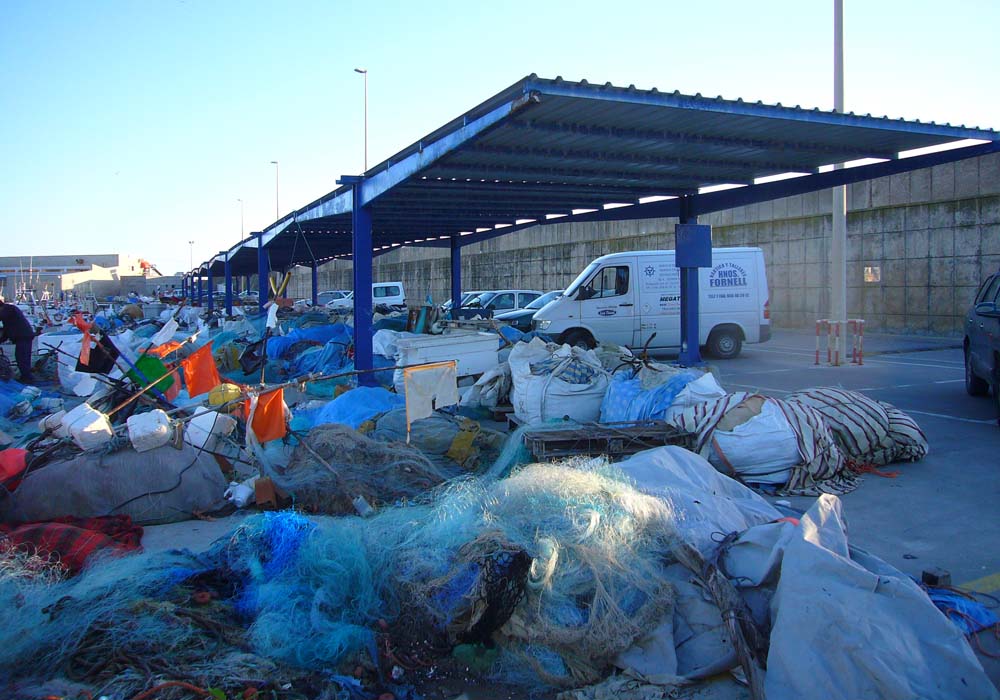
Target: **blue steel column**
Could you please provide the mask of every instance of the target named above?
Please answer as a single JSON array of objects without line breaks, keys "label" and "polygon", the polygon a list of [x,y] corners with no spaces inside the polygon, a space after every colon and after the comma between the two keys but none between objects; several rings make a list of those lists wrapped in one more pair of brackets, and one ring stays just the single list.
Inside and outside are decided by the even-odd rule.
[{"label": "blue steel column", "polygon": [[461,286],[461,247],[459,243],[459,235],[455,234],[450,240],[451,268],[451,286],[452,312],[452,318],[457,319],[462,297]]},{"label": "blue steel column", "polygon": [[268,286],[269,266],[269,261],[264,246],[262,231],[258,236],[258,304],[260,312],[264,312],[264,306],[268,300],[268,294],[269,290]]},{"label": "blue steel column", "polygon": [[312,293],[311,298],[313,307],[318,305],[318,263],[314,260],[311,267],[311,285]]},{"label": "blue steel column", "polygon": [[[353,196],[352,236],[353,254],[354,314],[355,369],[360,370],[371,370],[373,366],[372,321],[372,268],[373,264],[372,243],[372,221],[370,208],[361,204],[361,179],[354,183]],[[376,386],[374,373],[358,374],[358,385]]]},{"label": "blue steel column", "polygon": [[231,316],[233,312],[232,310],[233,304],[233,279],[229,251],[225,251],[225,256],[224,271],[225,277],[225,310],[227,315]]},{"label": "blue steel column", "polygon": [[207,308],[210,313],[214,310],[214,281],[211,261],[207,268]]},{"label": "blue steel column", "polygon": [[[700,295],[699,284],[699,268],[692,260],[698,253],[697,248],[702,248],[686,236],[675,236],[675,251],[676,263],[680,270],[680,314],[681,348],[678,360],[679,364],[687,366],[696,365],[702,362],[699,345],[699,299]],[[686,196],[681,202],[680,224],[697,224],[697,215],[691,212],[691,202]],[[709,237],[707,243],[708,265],[711,264],[711,246]],[[700,260],[697,264],[705,267],[705,260]]]},{"label": "blue steel column", "polygon": [[187,275],[182,276],[181,295],[183,300],[187,300]]},{"label": "blue steel column", "polygon": [[197,304],[202,306],[203,302],[203,279],[199,271],[197,279]]}]

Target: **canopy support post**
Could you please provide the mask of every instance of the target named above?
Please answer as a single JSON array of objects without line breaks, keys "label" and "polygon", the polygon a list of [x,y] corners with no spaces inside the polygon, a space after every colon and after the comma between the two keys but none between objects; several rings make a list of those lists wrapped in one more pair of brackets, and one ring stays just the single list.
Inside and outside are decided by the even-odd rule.
[{"label": "canopy support post", "polygon": [[450,243],[451,279],[452,319],[457,319],[461,301],[462,294],[461,289],[461,247],[459,241],[459,234],[451,236]]},{"label": "canopy support post", "polygon": [[263,313],[265,304],[267,303],[269,291],[268,284],[268,279],[270,270],[269,265],[269,261],[264,247],[263,232],[259,232],[258,237],[257,262],[258,264],[258,303],[259,311]]},{"label": "canopy support post", "polygon": [[372,296],[372,270],[373,262],[372,239],[372,219],[370,207],[362,204],[362,185],[365,179],[361,176],[341,177],[341,183],[353,185],[352,212],[352,253],[354,292],[354,325],[355,369],[365,373],[357,375],[359,385],[376,386],[377,382],[373,373],[364,371],[373,369],[372,316],[373,311]]},{"label": "canopy support post", "polygon": [[232,316],[233,312],[233,290],[234,282],[233,278],[229,250],[224,253],[225,257],[224,269],[225,279],[225,311],[228,316]]},{"label": "canopy support post", "polygon": [[702,360],[699,347],[699,267],[711,267],[712,261],[711,226],[697,224],[697,215],[693,213],[690,198],[682,198],[680,222],[675,228],[675,264],[680,270],[680,315],[681,347],[678,361],[680,365],[691,366],[701,364]]}]

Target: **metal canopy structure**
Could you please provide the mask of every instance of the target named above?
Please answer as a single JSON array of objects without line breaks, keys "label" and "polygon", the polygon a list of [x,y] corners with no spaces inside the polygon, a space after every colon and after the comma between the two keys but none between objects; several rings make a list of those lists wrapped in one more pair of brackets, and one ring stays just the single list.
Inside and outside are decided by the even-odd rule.
[{"label": "metal canopy structure", "polygon": [[[451,247],[453,278],[460,274],[460,247],[551,221],[585,221],[672,217],[691,223],[701,214],[836,186],[1000,151],[1000,134],[994,130],[808,109],[615,86],[545,79],[530,75],[357,177],[344,178],[340,188],[290,214],[199,267],[194,275],[220,275],[228,256],[231,275],[248,275],[304,264],[314,266],[335,258],[355,258],[355,288],[371,284],[371,257],[405,245]],[[910,157],[899,157],[908,151],[969,140],[986,142]],[[880,161],[829,172],[827,166],[866,159]],[[357,319],[371,300],[364,294],[355,294]],[[364,340],[359,338],[358,367],[365,368]],[[798,175],[766,183],[760,179],[791,174]],[[460,281],[453,279],[453,298],[459,294]]]}]

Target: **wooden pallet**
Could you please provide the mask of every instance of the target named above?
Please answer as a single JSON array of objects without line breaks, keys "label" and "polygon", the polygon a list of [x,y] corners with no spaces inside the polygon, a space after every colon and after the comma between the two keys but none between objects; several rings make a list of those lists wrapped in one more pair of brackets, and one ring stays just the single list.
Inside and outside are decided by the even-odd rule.
[{"label": "wooden pallet", "polygon": [[582,427],[562,430],[528,430],[523,435],[524,443],[535,460],[544,461],[571,456],[592,456],[605,455],[614,460],[620,459],[644,450],[665,445],[678,445],[689,449],[693,444],[694,435],[659,420],[637,423],[590,424]]}]

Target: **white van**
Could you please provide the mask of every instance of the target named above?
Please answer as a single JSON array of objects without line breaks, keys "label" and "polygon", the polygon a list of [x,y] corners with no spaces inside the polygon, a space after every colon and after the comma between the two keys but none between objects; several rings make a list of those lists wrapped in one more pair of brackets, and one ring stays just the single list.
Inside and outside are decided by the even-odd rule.
[{"label": "white van", "polygon": [[[600,257],[587,266],[561,296],[539,310],[532,321],[535,329],[557,337],[558,342],[594,346],[598,341],[638,348],[648,343],[651,349],[674,350],[680,349],[680,270],[675,265],[675,254],[672,250],[616,253]],[[758,343],[770,339],[769,297],[763,254],[760,248],[731,247],[712,249],[712,267],[699,270],[699,344],[706,346],[709,353],[717,358],[732,358],[739,354],[743,342]]]},{"label": "white van", "polygon": [[372,283],[373,305],[404,306],[406,302],[403,285],[401,281]]}]

